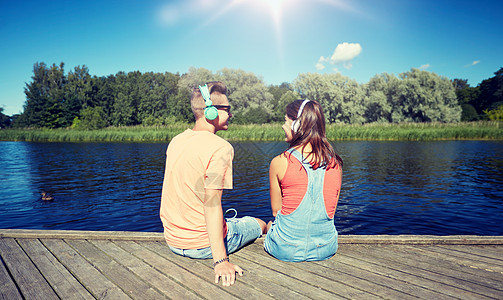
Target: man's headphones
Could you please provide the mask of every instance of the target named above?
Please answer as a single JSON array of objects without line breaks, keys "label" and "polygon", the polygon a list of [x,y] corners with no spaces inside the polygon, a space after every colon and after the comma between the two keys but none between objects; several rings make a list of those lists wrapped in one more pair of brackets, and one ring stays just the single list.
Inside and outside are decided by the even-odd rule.
[{"label": "man's headphones", "polygon": [[199,86],[199,89],[203,98],[205,102],[206,108],[204,109],[204,113],[205,117],[209,120],[213,120],[217,118],[218,114],[218,110],[212,104],[212,102],[210,98],[210,93],[206,83],[204,86]]},{"label": "man's headphones", "polygon": [[291,126],[292,130],[294,133],[297,132],[300,126],[300,121],[299,119],[303,111],[304,107],[310,100],[306,99],[302,102],[302,103],[298,111],[296,120],[293,121]]}]

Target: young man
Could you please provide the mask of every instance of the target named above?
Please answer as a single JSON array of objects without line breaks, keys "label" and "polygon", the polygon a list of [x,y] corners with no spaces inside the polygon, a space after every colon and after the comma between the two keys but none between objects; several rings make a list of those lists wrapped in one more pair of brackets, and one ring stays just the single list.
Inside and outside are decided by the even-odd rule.
[{"label": "young man", "polygon": [[224,220],[221,203],[222,189],[232,189],[232,161],[234,153],[232,145],[215,134],[218,130],[228,130],[228,121],[232,116],[226,94],[228,88],[221,82],[210,82],[203,87],[194,89],[191,98],[191,107],[196,120],[193,130],[188,129],[171,140],[168,146],[160,212],[160,216],[164,227],[164,236],[171,250],[176,254],[198,259],[213,258],[214,264],[215,280],[217,284],[221,276],[224,287],[233,284],[237,273],[242,277],[242,268],[229,262],[228,255],[266,233],[266,224],[262,220],[250,217],[236,218]]}]

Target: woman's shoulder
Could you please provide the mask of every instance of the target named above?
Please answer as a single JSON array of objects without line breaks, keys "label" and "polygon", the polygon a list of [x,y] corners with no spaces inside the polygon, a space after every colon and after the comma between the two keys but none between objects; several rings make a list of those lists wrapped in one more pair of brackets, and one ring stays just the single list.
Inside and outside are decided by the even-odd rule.
[{"label": "woman's shoulder", "polygon": [[288,163],[288,155],[290,155],[286,152],[284,152],[276,156],[271,160],[270,167],[273,168],[278,168],[285,167]]}]

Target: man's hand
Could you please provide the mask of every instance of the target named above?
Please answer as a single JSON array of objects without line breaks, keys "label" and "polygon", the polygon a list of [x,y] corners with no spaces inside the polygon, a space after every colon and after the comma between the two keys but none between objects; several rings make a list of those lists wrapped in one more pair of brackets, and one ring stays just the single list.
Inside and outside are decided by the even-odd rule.
[{"label": "man's hand", "polygon": [[218,264],[214,267],[215,277],[215,283],[218,283],[220,277],[222,278],[222,282],[223,286],[229,286],[233,284],[234,284],[236,277],[236,272],[241,276],[243,276],[243,271],[240,267],[229,262],[224,261],[224,262]]}]

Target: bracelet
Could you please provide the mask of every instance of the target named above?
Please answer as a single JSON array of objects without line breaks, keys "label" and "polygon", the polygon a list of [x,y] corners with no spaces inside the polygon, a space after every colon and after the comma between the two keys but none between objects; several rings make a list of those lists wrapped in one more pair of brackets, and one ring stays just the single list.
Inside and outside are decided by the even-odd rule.
[{"label": "bracelet", "polygon": [[220,259],[213,263],[213,267],[214,267],[219,264],[225,261],[229,262],[229,257],[227,257]]}]

